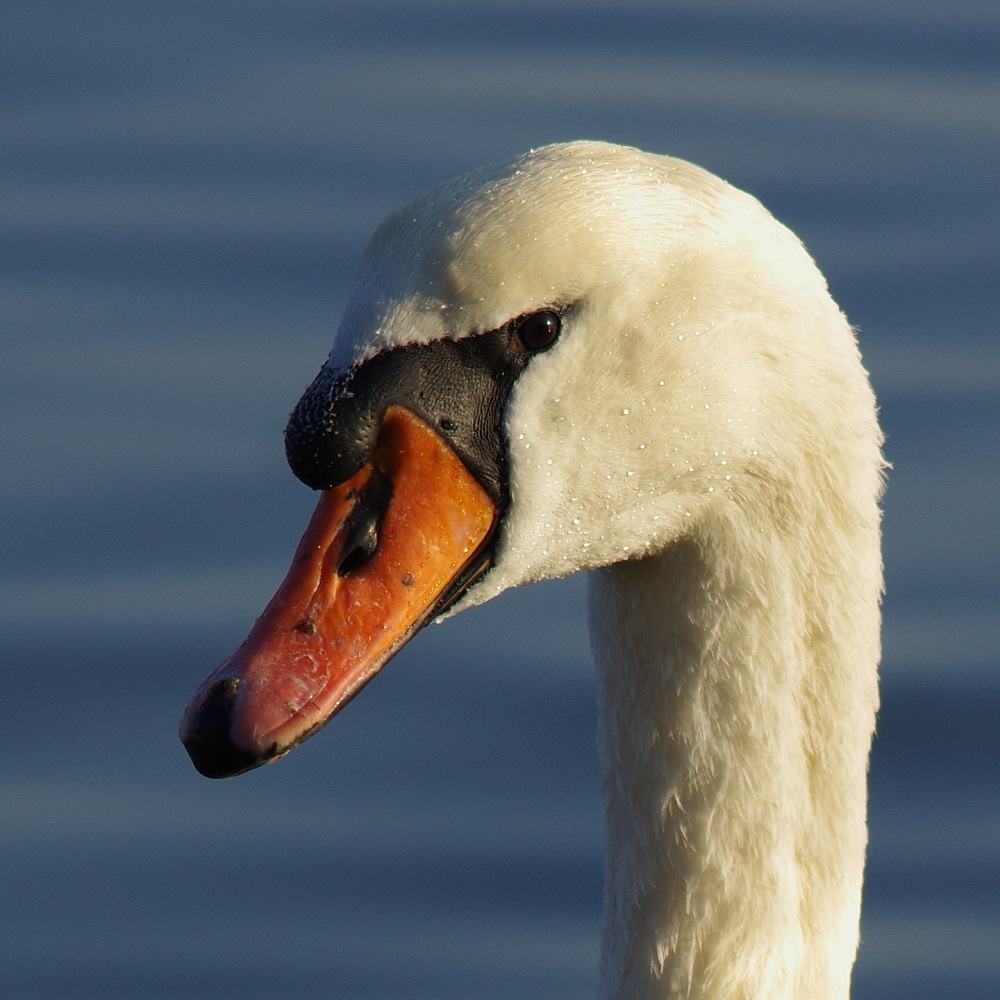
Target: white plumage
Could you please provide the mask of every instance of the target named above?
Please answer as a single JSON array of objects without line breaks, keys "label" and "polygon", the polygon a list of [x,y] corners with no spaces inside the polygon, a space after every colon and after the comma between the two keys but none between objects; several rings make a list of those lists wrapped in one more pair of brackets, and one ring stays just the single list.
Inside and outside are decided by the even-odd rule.
[{"label": "white plumage", "polygon": [[866,766],[877,702],[881,574],[878,501],[883,467],[875,405],[851,330],[800,242],[753,199],[688,163],[623,147],[585,142],[547,147],[443,185],[387,218],[367,250],[330,362],[340,369],[394,345],[479,334],[536,309],[563,311],[559,343],[532,361],[515,386],[506,411],[511,498],[494,566],[463,600],[470,605],[525,582],[591,568],[590,615],[600,703],[600,738],[607,812],[607,881],[602,953],[602,990],[608,998],[846,998],[856,948],[866,835]]}]

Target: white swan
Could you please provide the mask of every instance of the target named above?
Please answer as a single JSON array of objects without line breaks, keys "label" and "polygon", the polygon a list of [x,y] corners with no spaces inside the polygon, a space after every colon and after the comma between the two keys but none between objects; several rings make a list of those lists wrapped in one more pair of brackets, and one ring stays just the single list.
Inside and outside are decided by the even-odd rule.
[{"label": "white swan", "polygon": [[213,777],[234,773],[280,755],[324,723],[425,620],[451,607],[478,603],[516,584],[591,568],[590,617],[598,684],[607,832],[606,898],[601,960],[603,996],[614,998],[845,998],[856,949],[866,836],[866,766],[876,707],[879,647],[881,439],[873,399],[852,333],[800,243],[753,199],[686,162],[610,145],[583,142],[547,147],[443,185],[386,219],[367,249],[332,355],[297,409],[287,431],[288,456],[299,477],[326,491],[285,582],[244,645],[204,683],[185,715],[181,734],[198,768]]}]

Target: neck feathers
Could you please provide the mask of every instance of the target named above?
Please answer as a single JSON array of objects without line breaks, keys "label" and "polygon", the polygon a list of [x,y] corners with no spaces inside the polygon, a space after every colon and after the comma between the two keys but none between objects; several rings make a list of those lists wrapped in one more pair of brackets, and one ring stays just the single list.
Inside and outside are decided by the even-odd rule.
[{"label": "neck feathers", "polygon": [[857,941],[866,834],[866,768],[877,698],[880,572],[876,502],[871,497],[867,511],[792,512],[773,532],[732,504],[707,513],[693,532],[658,555],[601,569],[591,577],[591,627],[597,663],[608,848],[602,963],[603,994],[610,1000],[666,998],[845,1000]]}]

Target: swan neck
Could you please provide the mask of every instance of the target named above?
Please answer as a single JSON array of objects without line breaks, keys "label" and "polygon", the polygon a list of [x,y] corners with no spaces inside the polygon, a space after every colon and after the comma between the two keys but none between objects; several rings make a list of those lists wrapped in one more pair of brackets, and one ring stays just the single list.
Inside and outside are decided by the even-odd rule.
[{"label": "swan neck", "polygon": [[[597,666],[607,838],[605,917],[602,944],[602,994],[610,1000],[778,998],[846,1000],[857,942],[866,835],[866,768],[877,698],[879,567],[851,561],[863,545],[820,519],[773,534],[750,530],[743,521],[718,518],[656,556],[608,567],[592,574],[590,593],[591,628]],[[826,566],[831,551],[846,552],[844,566]]]}]

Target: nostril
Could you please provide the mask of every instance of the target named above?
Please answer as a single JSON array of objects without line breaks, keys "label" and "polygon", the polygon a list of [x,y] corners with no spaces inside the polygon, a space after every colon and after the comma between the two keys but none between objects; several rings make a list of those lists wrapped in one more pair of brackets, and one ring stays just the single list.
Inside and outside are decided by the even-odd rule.
[{"label": "nostril", "polygon": [[375,468],[360,491],[353,509],[346,519],[341,531],[342,545],[336,571],[339,577],[344,578],[356,570],[374,554],[378,546],[381,523],[392,495],[391,483],[387,476]]},{"label": "nostril", "polygon": [[360,525],[355,536],[349,540],[345,539],[345,545],[338,563],[336,572],[339,577],[344,578],[348,576],[374,554],[378,544],[378,534],[376,518],[372,517],[366,524]]}]

